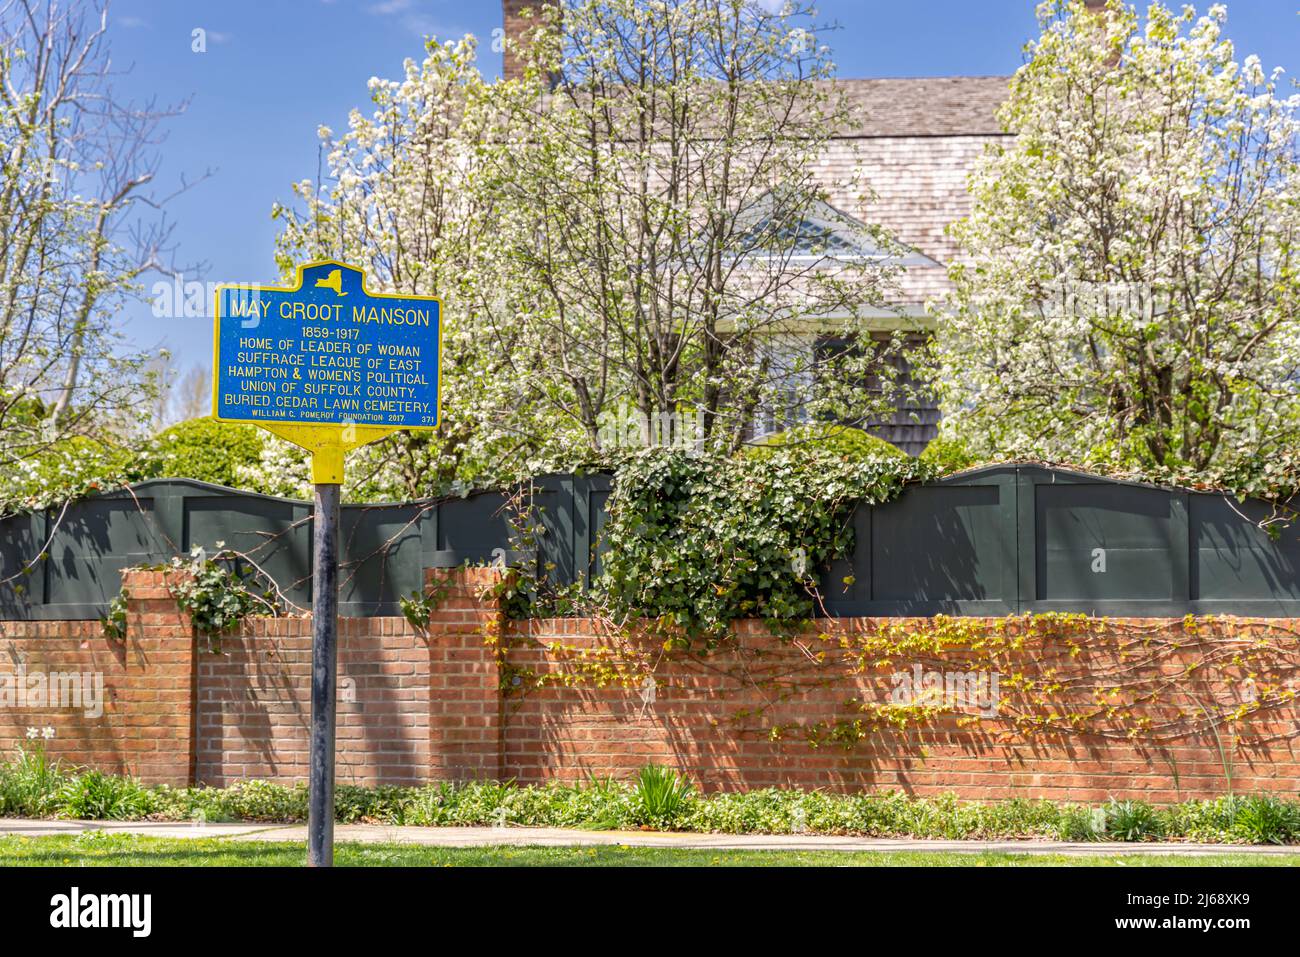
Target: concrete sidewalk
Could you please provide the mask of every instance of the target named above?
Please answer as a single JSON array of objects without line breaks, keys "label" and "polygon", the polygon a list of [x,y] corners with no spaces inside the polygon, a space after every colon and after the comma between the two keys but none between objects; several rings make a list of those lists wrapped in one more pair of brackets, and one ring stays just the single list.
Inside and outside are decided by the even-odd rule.
[{"label": "concrete sidewalk", "polygon": [[[804,835],[724,835],[674,832],[602,831],[551,828],[437,827],[366,825],[338,825],[335,830],[336,842],[401,843],[445,847],[538,846],[621,846],[719,850],[767,850],[1058,854],[1080,856],[1104,854],[1197,856],[1229,853],[1267,856],[1300,855],[1300,846],[1203,844],[1175,842],[1143,843],[1076,843],[1049,841],[902,839]],[[164,838],[226,838],[237,841],[306,842],[305,825],[225,824],[195,824],[168,822],[127,822],[0,819],[0,836],[43,836],[97,831],[136,834]]]}]

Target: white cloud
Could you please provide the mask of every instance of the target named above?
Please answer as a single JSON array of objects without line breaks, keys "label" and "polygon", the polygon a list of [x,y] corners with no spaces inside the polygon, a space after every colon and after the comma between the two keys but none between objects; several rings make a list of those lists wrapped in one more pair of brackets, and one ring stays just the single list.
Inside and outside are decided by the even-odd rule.
[{"label": "white cloud", "polygon": [[422,38],[429,35],[433,35],[443,38],[458,36],[465,32],[419,9],[413,0],[382,0],[364,8],[371,15],[397,18],[404,30],[409,33]]}]

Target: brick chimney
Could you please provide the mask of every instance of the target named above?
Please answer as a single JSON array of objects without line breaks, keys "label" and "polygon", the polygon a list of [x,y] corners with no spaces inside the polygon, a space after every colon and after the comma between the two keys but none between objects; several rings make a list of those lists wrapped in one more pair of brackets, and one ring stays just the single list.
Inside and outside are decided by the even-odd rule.
[{"label": "brick chimney", "polygon": [[[1105,14],[1108,0],[1083,0],[1084,7],[1092,14]],[[1108,67],[1113,68],[1118,66],[1120,62],[1120,55],[1117,50],[1107,61]]]},{"label": "brick chimney", "polygon": [[[509,80],[522,78],[524,70],[524,64],[517,54],[517,47],[524,32],[537,27],[541,21],[542,8],[547,0],[502,0],[504,37],[507,43],[503,52],[503,79]],[[531,16],[525,16],[523,11],[531,9]]]}]

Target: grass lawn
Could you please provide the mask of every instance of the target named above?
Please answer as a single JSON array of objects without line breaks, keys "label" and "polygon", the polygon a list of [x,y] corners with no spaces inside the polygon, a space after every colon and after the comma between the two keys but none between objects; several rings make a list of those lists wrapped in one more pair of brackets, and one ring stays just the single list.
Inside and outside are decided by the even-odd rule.
[{"label": "grass lawn", "polygon": [[[513,866],[1012,866],[1300,866],[1300,855],[1275,856],[1226,853],[1203,856],[1100,855],[1083,856],[1007,853],[876,852],[724,850],[620,847],[527,847],[439,848],[405,844],[340,843],[336,848],[336,864],[341,866],[474,867]],[[0,866],[303,866],[306,854],[300,843],[235,841],[227,838],[173,839],[93,832],[79,835],[0,838]]]}]

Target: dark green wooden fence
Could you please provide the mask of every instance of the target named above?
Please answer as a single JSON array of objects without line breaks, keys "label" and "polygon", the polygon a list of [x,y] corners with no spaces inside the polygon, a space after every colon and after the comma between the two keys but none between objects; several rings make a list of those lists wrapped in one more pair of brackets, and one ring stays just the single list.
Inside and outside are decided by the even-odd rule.
[{"label": "dark green wooden fence", "polygon": [[[1057,469],[1010,466],[984,469],[908,490],[896,501],[855,509],[856,551],[823,574],[825,609],[831,615],[991,615],[1052,610],[1107,615],[1176,616],[1209,613],[1300,617],[1300,524],[1271,537],[1257,524],[1272,512],[1264,503],[1121,482]],[[67,509],[18,515],[0,522],[0,619],[81,619],[99,617],[119,587],[122,567],[164,562],[198,544],[212,551],[221,543],[248,556],[300,607],[310,606],[311,505],[247,493],[188,480],[156,480],[70,504]],[[350,616],[397,614],[399,598],[420,588],[423,568],[505,560],[513,564],[536,561],[557,584],[600,574],[599,538],[610,488],[609,476],[561,474],[535,480],[535,520],[544,527],[533,552],[511,552],[513,505],[503,492],[478,492],[467,497],[342,508],[341,613]]]},{"label": "dark green wooden fence", "polygon": [[[0,519],[0,594],[0,619],[83,619],[99,617],[120,587],[120,569],[133,565],[163,563],[197,545],[213,552],[221,544],[242,554],[275,582],[289,601],[306,609],[311,603],[312,507],[307,503],[248,493],[190,480],[153,480],[70,504],[67,508]],[[398,599],[421,588],[423,568],[505,560],[515,564],[526,557],[508,551],[517,510],[502,492],[480,492],[463,497],[392,504],[344,506],[341,511],[341,615],[354,616],[399,614]],[[560,582],[591,573],[589,555],[610,485],[606,476],[548,475],[536,480],[532,495],[544,533],[537,538],[536,557]],[[48,541],[44,559],[34,560]]]},{"label": "dark green wooden fence", "polygon": [[1122,482],[1070,471],[1033,466],[990,467],[911,489],[893,503],[855,509],[855,554],[833,566],[822,579],[827,608],[833,615],[977,615],[1056,611],[1115,616],[1181,616],[1189,613],[1300,617],[1300,523],[1284,526],[1274,538],[1259,525],[1275,511],[1264,502]]}]

